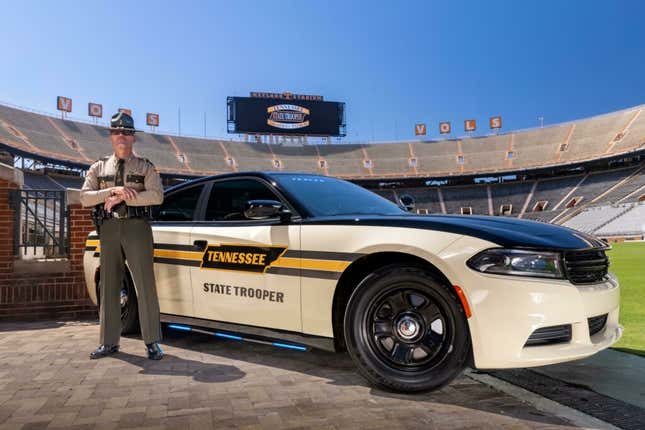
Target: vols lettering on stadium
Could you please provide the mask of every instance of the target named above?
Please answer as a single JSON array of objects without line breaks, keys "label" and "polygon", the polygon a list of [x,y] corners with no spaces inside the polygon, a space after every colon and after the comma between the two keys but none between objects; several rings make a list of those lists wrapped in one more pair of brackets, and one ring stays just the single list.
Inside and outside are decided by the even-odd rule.
[{"label": "vols lettering on stadium", "polygon": [[202,258],[201,268],[220,269],[264,273],[267,267],[278,258],[286,251],[286,247],[271,247],[236,245],[209,245],[206,249]]}]

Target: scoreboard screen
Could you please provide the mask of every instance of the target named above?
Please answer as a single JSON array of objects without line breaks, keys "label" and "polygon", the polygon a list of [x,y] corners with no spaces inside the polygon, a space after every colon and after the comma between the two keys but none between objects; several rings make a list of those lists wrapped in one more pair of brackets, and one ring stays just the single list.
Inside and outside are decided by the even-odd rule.
[{"label": "scoreboard screen", "polygon": [[345,103],[315,100],[249,97],[227,97],[227,121],[229,133],[248,133],[288,135],[338,136],[345,136]]}]

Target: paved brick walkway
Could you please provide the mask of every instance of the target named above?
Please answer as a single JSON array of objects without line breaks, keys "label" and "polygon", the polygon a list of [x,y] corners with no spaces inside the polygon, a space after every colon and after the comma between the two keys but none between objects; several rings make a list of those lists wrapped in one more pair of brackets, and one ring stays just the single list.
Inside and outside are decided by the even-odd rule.
[{"label": "paved brick walkway", "polygon": [[243,429],[417,429],[572,429],[559,418],[546,416],[529,405],[464,376],[438,392],[420,395],[397,395],[372,388],[356,373],[348,355],[322,352],[294,352],[267,346],[219,339],[195,333],[166,332],[164,342],[165,358],[159,362],[146,360],[142,341],[135,338],[122,338],[120,354],[100,360],[88,360],[88,353],[97,346],[98,326],[95,322],[47,323],[0,323],[0,429],[32,429],[43,428],[88,429],[143,428],[192,429],[220,428]]}]

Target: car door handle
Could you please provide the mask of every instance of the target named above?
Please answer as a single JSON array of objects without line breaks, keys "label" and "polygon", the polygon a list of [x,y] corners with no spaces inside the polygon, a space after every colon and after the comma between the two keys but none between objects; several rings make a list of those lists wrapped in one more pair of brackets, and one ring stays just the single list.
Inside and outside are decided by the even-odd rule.
[{"label": "car door handle", "polygon": [[206,249],[208,242],[205,240],[195,240],[193,243],[194,246],[200,250],[202,250]]}]

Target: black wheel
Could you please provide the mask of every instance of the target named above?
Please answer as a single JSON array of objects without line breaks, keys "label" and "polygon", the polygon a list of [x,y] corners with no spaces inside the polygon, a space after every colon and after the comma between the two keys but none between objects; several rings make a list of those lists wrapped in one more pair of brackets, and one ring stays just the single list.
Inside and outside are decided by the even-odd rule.
[{"label": "black wheel", "polygon": [[458,298],[452,289],[437,280],[432,273],[419,267],[392,265],[378,270],[366,277],[351,295],[344,317],[344,332],[349,354],[357,365],[360,373],[370,382],[383,388],[404,392],[414,392],[434,390],[450,382],[462,371],[469,356],[471,343],[466,318]]},{"label": "black wheel", "polygon": [[[134,285],[127,271],[124,276],[123,284],[119,296],[121,311],[122,334],[136,334],[140,332],[140,328],[138,316],[138,304]],[[100,310],[100,290],[97,290],[98,306]],[[99,280],[99,286],[101,284]]]},{"label": "black wheel", "polygon": [[138,314],[138,305],[136,293],[134,285],[127,272],[124,277],[123,287],[120,292],[121,318],[122,328],[122,334],[134,334],[139,333],[140,329]]}]

